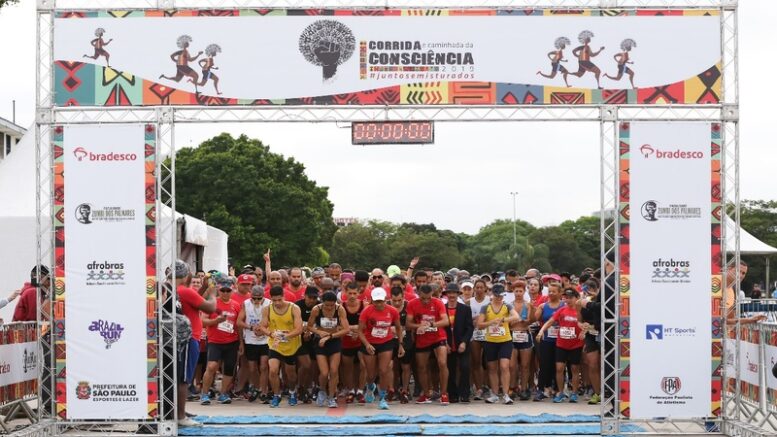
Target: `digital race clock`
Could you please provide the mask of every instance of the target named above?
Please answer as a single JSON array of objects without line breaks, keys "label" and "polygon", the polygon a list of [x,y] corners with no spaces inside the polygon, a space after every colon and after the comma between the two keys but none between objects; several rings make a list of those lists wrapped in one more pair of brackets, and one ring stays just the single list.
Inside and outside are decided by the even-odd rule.
[{"label": "digital race clock", "polygon": [[352,122],[352,144],[357,145],[382,144],[432,144],[434,141],[434,135],[433,122],[429,121],[378,121],[374,122]]}]

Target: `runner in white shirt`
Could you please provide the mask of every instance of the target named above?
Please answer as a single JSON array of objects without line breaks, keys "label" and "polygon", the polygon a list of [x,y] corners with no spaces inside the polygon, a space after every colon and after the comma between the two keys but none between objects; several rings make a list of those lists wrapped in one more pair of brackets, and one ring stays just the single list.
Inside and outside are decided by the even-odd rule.
[{"label": "runner in white shirt", "polygon": [[[483,400],[484,388],[486,382],[484,372],[482,356],[483,356],[483,344],[485,341],[485,329],[479,329],[475,328],[471,344],[471,364],[472,380],[475,386],[474,396],[473,400]],[[479,279],[474,283],[474,294],[469,301],[473,316],[473,323],[475,322],[482,308],[490,304],[490,297],[486,294],[488,289],[486,281]]]},{"label": "runner in white shirt", "polygon": [[264,298],[264,289],[260,284],[252,287],[250,299],[245,300],[237,319],[238,328],[243,329],[242,343],[241,347],[248,361],[249,373],[249,380],[252,386],[248,401],[253,402],[261,395],[262,402],[269,403],[270,398],[268,396],[269,391],[268,386],[269,367],[268,362],[269,355],[268,338],[258,330],[262,320],[262,310],[271,304],[270,300]]}]

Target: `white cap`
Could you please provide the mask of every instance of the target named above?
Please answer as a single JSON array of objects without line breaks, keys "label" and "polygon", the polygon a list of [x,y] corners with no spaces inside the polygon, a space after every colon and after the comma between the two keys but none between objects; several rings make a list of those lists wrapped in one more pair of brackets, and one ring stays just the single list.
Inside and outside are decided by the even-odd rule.
[{"label": "white cap", "polygon": [[371,295],[372,301],[385,301],[387,295],[386,291],[382,288],[379,287],[372,290]]},{"label": "white cap", "polygon": [[467,287],[472,288],[474,287],[474,285],[473,283],[469,281],[466,281],[461,284],[461,288]]}]

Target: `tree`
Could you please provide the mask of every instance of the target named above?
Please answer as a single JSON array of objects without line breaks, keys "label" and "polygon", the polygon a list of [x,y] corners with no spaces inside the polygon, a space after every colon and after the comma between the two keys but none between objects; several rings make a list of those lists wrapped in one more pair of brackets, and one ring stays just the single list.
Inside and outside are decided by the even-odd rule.
[{"label": "tree", "polygon": [[[763,242],[777,248],[777,201],[751,200],[741,201],[740,210],[740,221],[741,227]],[[743,290],[751,291],[754,283],[763,283],[765,279],[765,257],[760,255],[742,256],[748,264],[748,273],[742,284]],[[770,283],[777,279],[777,257],[771,256]],[[763,290],[771,292],[771,287],[767,283]]]},{"label": "tree", "polygon": [[[559,229],[567,232],[572,235],[581,251],[594,260],[599,260],[600,256],[601,239],[600,218],[592,216],[583,216],[574,221],[570,220],[564,222],[559,225]],[[590,267],[594,267],[592,264]]]},{"label": "tree", "polygon": [[500,270],[514,269],[524,271],[536,263],[534,248],[525,237],[535,229],[531,224],[520,220],[516,221],[516,240],[517,244],[513,245],[513,222],[509,220],[495,220],[494,222],[481,228],[478,233],[470,239],[466,252],[467,258],[471,261],[466,267],[472,272],[489,272],[495,269]]},{"label": "tree", "polygon": [[2,8],[5,6],[16,4],[20,1],[18,0],[0,0],[0,8]]},{"label": "tree", "polygon": [[393,235],[396,231],[396,226],[387,222],[370,221],[366,223],[358,222],[338,229],[334,236],[330,250],[331,258],[346,268],[367,269],[377,266],[386,266],[390,264],[387,240],[389,235]]},{"label": "tree", "polygon": [[548,260],[552,269],[558,272],[580,273],[585,267],[593,267],[595,262],[591,257],[581,250],[576,241],[575,235],[562,229],[561,227],[545,227],[536,230],[530,235],[529,241],[536,245],[543,245],[547,248]]},{"label": "tree", "polygon": [[236,138],[224,133],[204,142],[197,149],[185,148],[178,152],[176,158],[176,207],[181,212],[202,218],[210,224],[227,232],[229,236],[229,254],[236,264],[255,263],[261,265],[262,253],[271,247],[274,265],[318,265],[329,260],[324,246],[328,245],[336,229],[332,217],[333,204],[328,200],[328,188],[318,186],[305,175],[303,165],[290,158],[273,153],[261,141],[242,135]]}]

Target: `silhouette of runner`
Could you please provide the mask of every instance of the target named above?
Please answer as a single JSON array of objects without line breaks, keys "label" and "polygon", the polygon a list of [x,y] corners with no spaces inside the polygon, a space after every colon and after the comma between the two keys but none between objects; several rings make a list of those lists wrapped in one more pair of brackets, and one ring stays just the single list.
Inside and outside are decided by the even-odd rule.
[{"label": "silhouette of runner", "polygon": [[104,56],[106,60],[106,65],[110,68],[110,54],[103,48],[113,41],[113,39],[107,40],[109,41],[104,41],[102,37],[106,31],[102,28],[97,28],[94,33],[96,38],[91,41],[91,44],[94,48],[94,55],[90,56],[85,54],[82,57],[97,60],[100,56]]},{"label": "silhouette of runner", "polygon": [[192,40],[191,36],[187,35],[181,35],[177,40],[177,45],[181,50],[174,52],[170,57],[176,64],[177,71],[175,77],[169,77],[161,74],[158,78],[162,79],[162,78],[178,82],[185,77],[188,77],[195,86],[195,92],[197,92],[197,85],[199,80],[199,76],[188,64],[198,59],[203,52],[201,50],[196,56],[192,57],[187,50]]},{"label": "silhouette of runner", "polygon": [[564,81],[567,87],[571,87],[566,79],[569,73],[567,69],[559,63],[568,61],[563,56],[563,51],[571,42],[567,37],[560,37],[555,40],[554,46],[557,50],[549,52],[547,55],[551,62],[551,71],[549,74],[545,74],[537,70],[537,74],[549,79],[553,79],[559,71],[563,76]]},{"label": "silhouette of runner", "polygon": [[213,79],[214,87],[218,95],[223,94],[219,91],[218,86],[219,78],[211,70],[218,70],[218,67],[215,67],[213,58],[219,53],[221,52],[221,47],[216,44],[209,44],[205,50],[206,58],[201,59],[198,63],[202,69],[202,81],[195,85],[204,86],[209,79]]},{"label": "silhouette of runner", "polygon": [[603,76],[616,81],[620,81],[625,73],[629,76],[632,88],[635,88],[633,78],[634,80],[634,71],[626,65],[634,63],[630,60],[629,53],[632,49],[637,47],[636,42],[632,39],[624,39],[621,43],[622,52],[617,54],[612,58],[617,62],[618,70],[617,76],[614,77],[607,74]]},{"label": "silhouette of runner", "polygon": [[589,45],[594,34],[591,31],[585,30],[579,34],[578,38],[579,42],[584,45],[579,46],[573,50],[573,55],[579,59],[579,71],[570,74],[581,78],[586,72],[590,72],[594,73],[597,83],[597,87],[601,90],[600,80],[601,70],[596,65],[591,62],[591,58],[595,57],[605,49],[604,45],[596,52],[592,51]]}]

